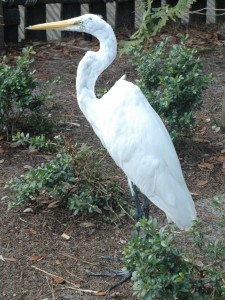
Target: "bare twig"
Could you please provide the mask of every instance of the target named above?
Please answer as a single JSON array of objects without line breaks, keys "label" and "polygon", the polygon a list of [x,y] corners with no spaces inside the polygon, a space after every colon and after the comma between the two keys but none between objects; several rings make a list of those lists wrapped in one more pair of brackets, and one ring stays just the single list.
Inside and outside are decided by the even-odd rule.
[{"label": "bare twig", "polygon": [[64,286],[64,288],[66,288],[78,291],[79,292],[88,293],[92,295],[99,296],[104,296],[106,295],[108,291],[98,291],[94,290],[80,289],[68,286]]},{"label": "bare twig", "polygon": [[[97,296],[103,296],[107,294],[107,291],[99,291],[83,289],[78,288],[75,284],[63,278],[63,279],[66,283],[71,285],[72,286],[67,286],[63,285],[63,288],[66,288],[75,290],[79,292],[89,293],[89,294]],[[40,272],[41,272],[54,279],[57,278],[59,278],[60,277],[56,275],[39,268],[33,265],[30,266],[35,269]]]},{"label": "bare twig", "polygon": [[222,124],[222,127],[225,128],[225,90],[224,88],[224,92],[222,100],[222,114],[221,119],[222,123],[221,121]]},{"label": "bare twig", "polygon": [[53,300],[57,299],[55,297],[54,289],[53,286],[51,282],[49,282],[49,279],[46,275],[48,285],[52,295],[52,300]]},{"label": "bare twig", "polygon": [[75,287],[73,288],[78,288],[76,287],[78,286],[73,283],[69,281],[64,278],[62,278],[62,277],[55,274],[53,274],[42,269],[34,265],[31,265],[31,267],[40,272],[41,272],[54,279],[60,278],[64,279],[62,280],[67,283],[72,285],[73,286]]},{"label": "bare twig", "polygon": [[65,271],[72,276],[80,280],[81,281],[85,282],[85,280],[80,277],[78,277],[78,276],[74,274],[69,271],[64,267]]},{"label": "bare twig", "polygon": [[[126,215],[135,223],[135,219],[123,208],[119,202],[117,203],[118,205],[121,209],[122,210],[123,210]],[[127,222],[130,226],[131,224]]]},{"label": "bare twig", "polygon": [[58,251],[58,253],[66,257],[68,257],[72,259],[77,261],[81,261],[83,263],[92,265],[96,266],[100,264],[98,263],[94,263],[79,259],[70,255],[66,253],[64,253],[60,251]]}]

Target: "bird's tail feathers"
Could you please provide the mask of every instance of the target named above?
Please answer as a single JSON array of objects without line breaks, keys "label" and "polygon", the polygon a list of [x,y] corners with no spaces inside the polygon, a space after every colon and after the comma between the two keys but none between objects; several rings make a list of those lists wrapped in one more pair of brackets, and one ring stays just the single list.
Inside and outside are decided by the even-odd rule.
[{"label": "bird's tail feathers", "polygon": [[172,220],[180,229],[184,230],[190,228],[193,224],[194,219],[195,221],[196,216],[196,212],[194,203],[190,193],[184,181],[179,183],[174,177],[164,173],[157,176],[155,188],[155,192],[153,195],[149,195],[148,198],[157,206],[164,211],[168,218]]}]

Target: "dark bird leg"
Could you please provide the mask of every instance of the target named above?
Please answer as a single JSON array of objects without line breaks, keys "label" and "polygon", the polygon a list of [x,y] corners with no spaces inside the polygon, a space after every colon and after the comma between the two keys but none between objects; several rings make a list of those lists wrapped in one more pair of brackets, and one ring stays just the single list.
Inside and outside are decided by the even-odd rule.
[{"label": "dark bird leg", "polygon": [[148,198],[144,195],[143,194],[144,199],[143,208],[143,213],[145,218],[148,219],[149,219],[149,212],[150,202]]},{"label": "dark bird leg", "polygon": [[[136,209],[136,220],[139,221],[143,216],[148,217],[149,205],[149,200],[144,195],[144,199],[143,208],[142,207],[140,200],[138,196],[138,190],[136,186],[131,181],[131,188],[132,196],[133,196]],[[123,279],[113,285],[108,288],[108,291],[110,291],[121,285],[131,279],[132,275],[132,273],[131,272],[127,272],[109,269],[107,270],[109,270],[113,273],[103,274],[105,273],[95,273],[89,272],[88,275],[91,276],[106,276],[110,277],[123,276]],[[110,257],[103,257],[101,258],[112,259],[111,257]],[[139,236],[139,229],[137,229],[137,233]]]},{"label": "dark bird leg", "polygon": [[143,214],[140,201],[138,195],[138,191],[136,186],[132,183],[131,184],[133,192],[133,196],[136,209],[136,220],[139,221],[143,216]]},{"label": "dark bird leg", "polygon": [[[138,191],[137,187],[131,182],[132,192],[136,209],[136,220],[138,221],[143,217],[149,218],[149,210],[150,202],[148,198],[144,195],[143,196],[143,206],[142,206],[139,198]],[[108,290],[109,291],[110,291],[121,285],[131,279],[132,275],[132,272],[125,272],[112,270],[118,276],[123,276],[123,279],[120,281],[111,286]],[[137,233],[139,236],[139,230],[137,227]]]}]

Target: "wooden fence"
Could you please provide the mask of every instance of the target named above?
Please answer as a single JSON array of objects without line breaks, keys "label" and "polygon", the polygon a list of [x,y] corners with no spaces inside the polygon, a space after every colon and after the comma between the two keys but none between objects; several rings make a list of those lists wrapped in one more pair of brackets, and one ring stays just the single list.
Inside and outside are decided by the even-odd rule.
[{"label": "wooden fence", "polygon": [[[27,26],[48,21],[48,14],[54,14],[54,7],[58,7],[59,15],[55,20],[59,19],[66,19],[80,15],[82,11],[94,13],[102,15],[104,19],[108,21],[109,11],[114,10],[113,15],[114,20],[113,24],[115,28],[122,27],[128,27],[133,28],[135,25],[135,16],[141,15],[141,10],[140,6],[141,0],[57,0],[5,0],[4,2],[0,1],[0,49],[3,43],[16,42],[19,40],[18,27],[23,30]],[[225,0],[198,0],[193,4],[189,13],[184,16],[184,20],[193,23],[212,22],[225,22]],[[45,31],[25,31],[25,36],[23,37],[27,40],[38,40],[45,41],[47,36]],[[166,4],[169,4],[173,6],[177,4],[178,0],[153,0],[153,7],[159,7]],[[48,12],[46,15],[46,7]],[[23,21],[21,15],[23,14]]]}]

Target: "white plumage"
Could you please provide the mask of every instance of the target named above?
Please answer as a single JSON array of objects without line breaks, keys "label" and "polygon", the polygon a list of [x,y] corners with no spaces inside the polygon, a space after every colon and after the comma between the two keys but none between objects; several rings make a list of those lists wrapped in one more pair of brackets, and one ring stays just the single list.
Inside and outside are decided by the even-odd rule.
[{"label": "white plumage", "polygon": [[125,75],[115,83],[115,84],[101,99],[97,99],[95,95],[95,84],[98,77],[112,62],[116,56],[117,46],[116,38],[112,29],[105,21],[96,15],[88,14],[82,16],[64,21],[48,23],[32,26],[28,29],[57,29],[83,32],[91,34],[99,40],[100,44],[100,48],[98,52],[88,51],[78,66],[76,82],[78,104],[80,108],[104,146],[119,167],[123,170],[127,177],[132,193],[134,193],[131,182],[137,186],[143,194],[157,206],[164,211],[168,218],[172,220],[181,229],[185,229],[191,227],[196,215],[194,203],[185,182],[177,155],[170,137],[163,123],[138,87],[125,79]]}]

